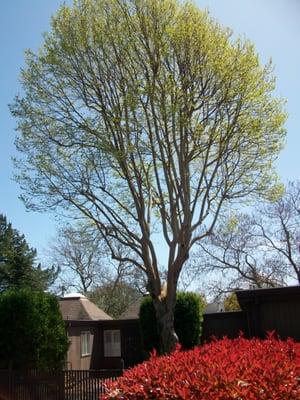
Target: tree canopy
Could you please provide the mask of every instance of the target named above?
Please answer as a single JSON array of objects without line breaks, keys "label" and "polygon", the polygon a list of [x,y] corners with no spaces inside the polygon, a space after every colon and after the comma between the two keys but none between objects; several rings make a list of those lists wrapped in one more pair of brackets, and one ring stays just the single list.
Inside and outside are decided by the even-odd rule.
[{"label": "tree canopy", "polygon": [[[252,44],[242,39],[232,39],[230,30],[222,27],[206,13],[189,2],[180,3],[176,0],[78,0],[71,6],[63,5],[52,20],[52,27],[38,53],[26,52],[26,66],[22,72],[24,95],[16,99],[11,109],[18,122],[19,135],[16,145],[23,155],[18,178],[25,190],[23,198],[28,206],[34,209],[61,207],[81,212],[93,222],[102,235],[114,258],[131,263],[145,272],[148,280],[148,288],[154,300],[162,343],[167,352],[174,347],[177,338],[174,329],[174,311],[178,278],[192,246],[211,232],[223,208],[233,202],[258,195],[271,196],[277,188],[272,164],[283,144],[285,114],[282,109],[282,102],[273,96],[274,82],[271,65],[261,66]],[[157,243],[166,245],[167,261],[163,275],[158,257]],[[131,253],[121,258],[116,250],[116,243],[129,247]]]},{"label": "tree canopy", "polygon": [[35,249],[29,247],[25,239],[24,235],[20,234],[16,229],[13,229],[11,223],[8,223],[6,217],[0,214],[0,292],[9,289],[17,289],[26,287],[35,289],[46,290],[53,282],[57,276],[57,272],[53,266],[53,268],[43,269],[40,264],[36,265],[35,261],[37,253]]},{"label": "tree canopy", "polygon": [[128,307],[140,298],[141,298],[142,294],[134,284],[134,282],[128,282],[116,279],[116,280],[101,285],[95,288],[87,294],[88,298],[101,309],[114,318],[118,318],[122,313],[126,311]]},{"label": "tree canopy", "polygon": [[58,277],[58,285],[62,287],[66,290],[72,289],[85,294],[105,280],[107,276],[106,265],[107,267],[107,252],[103,247],[103,241],[99,240],[99,235],[95,229],[91,230],[88,226],[84,225],[71,226],[67,225],[60,228],[57,233],[57,236],[50,247],[51,251],[51,261],[60,268],[60,273]]},{"label": "tree canopy", "polygon": [[251,213],[238,212],[222,220],[218,225],[214,234],[198,244],[199,248],[195,253],[194,268],[193,272],[207,276],[211,273],[215,282],[211,285],[214,292],[226,292],[247,287],[271,287],[282,286],[296,282],[300,285],[300,237],[299,233],[300,227],[300,182],[288,182],[282,195],[272,202],[261,202],[255,206]]},{"label": "tree canopy", "polygon": [[230,292],[224,299],[224,310],[227,311],[240,311],[241,309],[235,292]]},{"label": "tree canopy", "polygon": [[[145,280],[142,271],[138,270],[127,262],[119,261],[115,261],[111,259],[108,247],[96,228],[87,223],[82,221],[74,225],[67,224],[61,227],[57,232],[57,236],[50,247],[51,251],[51,259],[53,263],[59,267],[60,272],[56,283],[56,287],[66,290],[74,289],[79,292],[97,299],[96,303],[110,315],[116,316],[120,310],[126,308],[133,299],[129,296],[126,303],[126,292],[135,293],[134,299],[140,291],[145,291]],[[129,251],[123,246],[119,246],[119,256],[123,255]],[[109,303],[114,310],[112,313],[108,312],[110,308]]]}]

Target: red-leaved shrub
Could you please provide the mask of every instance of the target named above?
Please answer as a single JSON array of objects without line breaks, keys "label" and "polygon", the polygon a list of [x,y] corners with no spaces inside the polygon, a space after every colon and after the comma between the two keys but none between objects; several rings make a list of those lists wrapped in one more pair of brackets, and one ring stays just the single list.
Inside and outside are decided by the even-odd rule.
[{"label": "red-leaved shrub", "polygon": [[296,343],[291,340],[283,341],[276,339],[272,334],[265,340],[254,339],[248,340],[242,337],[232,340],[226,338],[198,347],[193,350],[183,352],[178,349],[171,355],[159,357],[153,354],[150,360],[141,364],[130,370],[126,371],[122,377],[107,386],[107,393],[101,398],[107,400],[130,400],[165,399],[230,400],[300,400],[300,343]]}]

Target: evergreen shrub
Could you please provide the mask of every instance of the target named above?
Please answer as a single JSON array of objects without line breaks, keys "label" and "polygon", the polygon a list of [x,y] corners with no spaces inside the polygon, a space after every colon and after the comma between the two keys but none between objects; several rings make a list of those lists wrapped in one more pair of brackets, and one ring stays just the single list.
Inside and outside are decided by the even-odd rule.
[{"label": "evergreen shrub", "polygon": [[[199,344],[201,335],[203,318],[204,301],[201,296],[195,293],[187,292],[178,292],[176,298],[176,303],[174,313],[174,327],[181,345],[183,349],[190,349]],[[155,311],[151,297],[149,295],[143,299],[140,309],[140,315],[139,313],[142,337],[145,351],[149,353],[154,349],[159,352],[159,339],[157,327],[157,323]]]},{"label": "evergreen shrub", "polygon": [[0,294],[0,368],[27,369],[34,369],[45,370],[61,368],[68,348],[68,342],[64,322],[61,315],[57,299],[54,295],[28,289],[12,290]]}]

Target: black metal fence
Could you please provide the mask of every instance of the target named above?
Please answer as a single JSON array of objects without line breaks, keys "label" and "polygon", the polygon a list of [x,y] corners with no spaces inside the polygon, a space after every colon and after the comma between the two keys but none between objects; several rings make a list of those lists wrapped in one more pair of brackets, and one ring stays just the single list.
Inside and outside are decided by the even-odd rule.
[{"label": "black metal fence", "polygon": [[105,392],[106,383],[114,380],[123,373],[117,370],[75,370],[47,372],[35,371],[28,371],[0,370],[0,400],[99,400],[100,396]]},{"label": "black metal fence", "polygon": [[105,392],[105,387],[106,383],[114,380],[123,373],[119,370],[70,370],[68,371],[64,371],[64,400],[99,400],[100,396]]}]

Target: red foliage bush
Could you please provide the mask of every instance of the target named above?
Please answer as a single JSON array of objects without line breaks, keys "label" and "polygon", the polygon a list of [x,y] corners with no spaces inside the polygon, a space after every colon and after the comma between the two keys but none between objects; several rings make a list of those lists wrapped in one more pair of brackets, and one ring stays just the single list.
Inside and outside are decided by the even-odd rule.
[{"label": "red foliage bush", "polygon": [[300,400],[300,343],[296,343],[291,340],[283,341],[276,339],[272,334],[265,340],[254,339],[248,340],[242,337],[232,340],[226,338],[196,348],[190,351],[182,352],[178,349],[172,355],[159,357],[153,354],[150,360],[139,365],[132,369],[125,372],[123,376],[108,386],[106,395],[101,398],[108,400],[130,400],[165,399],[230,400]]}]

